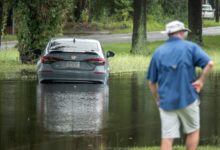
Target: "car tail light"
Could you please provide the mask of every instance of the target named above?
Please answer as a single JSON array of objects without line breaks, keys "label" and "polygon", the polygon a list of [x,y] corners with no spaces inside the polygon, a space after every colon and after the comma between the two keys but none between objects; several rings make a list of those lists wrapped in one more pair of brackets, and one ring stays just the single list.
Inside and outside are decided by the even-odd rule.
[{"label": "car tail light", "polygon": [[44,63],[50,63],[58,61],[60,61],[65,60],[63,58],[51,56],[45,56],[41,57],[41,62]]},{"label": "car tail light", "polygon": [[96,65],[104,65],[105,63],[105,59],[103,58],[90,58],[92,59],[88,59],[85,61],[92,63]]}]

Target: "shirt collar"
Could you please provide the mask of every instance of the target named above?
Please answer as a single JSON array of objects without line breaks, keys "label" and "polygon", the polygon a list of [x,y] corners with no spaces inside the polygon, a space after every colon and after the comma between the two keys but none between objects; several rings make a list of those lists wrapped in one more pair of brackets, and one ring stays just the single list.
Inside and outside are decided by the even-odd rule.
[{"label": "shirt collar", "polygon": [[170,39],[166,40],[169,42],[170,41],[174,41],[181,40],[181,39],[177,37],[172,36],[168,38]]}]

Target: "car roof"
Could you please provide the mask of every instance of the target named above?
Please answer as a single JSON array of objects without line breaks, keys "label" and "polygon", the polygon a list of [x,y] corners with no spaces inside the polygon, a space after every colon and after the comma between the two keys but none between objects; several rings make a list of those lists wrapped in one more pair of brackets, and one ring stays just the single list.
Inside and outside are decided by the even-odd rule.
[{"label": "car roof", "polygon": [[55,41],[66,42],[73,41],[73,40],[81,42],[90,42],[99,44],[101,43],[97,40],[93,39],[87,39],[73,38],[67,37],[63,37],[61,38],[53,38],[52,37],[51,42]]}]

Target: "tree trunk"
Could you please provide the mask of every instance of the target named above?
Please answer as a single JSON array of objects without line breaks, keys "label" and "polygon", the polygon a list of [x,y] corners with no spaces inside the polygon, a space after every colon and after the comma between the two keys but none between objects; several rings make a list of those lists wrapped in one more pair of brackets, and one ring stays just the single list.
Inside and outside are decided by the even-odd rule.
[{"label": "tree trunk", "polygon": [[2,34],[3,20],[3,12],[4,0],[0,0],[0,48],[1,46],[1,40]]},{"label": "tree trunk", "polygon": [[87,0],[75,0],[76,9],[75,10],[75,18],[76,20],[74,21],[79,21],[80,18],[83,10],[86,8]]},{"label": "tree trunk", "polygon": [[193,41],[199,44],[202,44],[202,14],[201,16],[202,12],[201,8],[202,4],[202,0],[188,0],[188,20],[189,28],[191,31],[189,34],[188,38]]},{"label": "tree trunk", "polygon": [[133,19],[133,29],[132,42],[132,46],[131,53],[136,54],[146,54],[146,20],[146,0],[134,0],[133,5],[134,10]]},{"label": "tree trunk", "polygon": [[215,5],[216,5],[215,14],[215,21],[218,22],[219,22],[219,0],[216,0]]}]

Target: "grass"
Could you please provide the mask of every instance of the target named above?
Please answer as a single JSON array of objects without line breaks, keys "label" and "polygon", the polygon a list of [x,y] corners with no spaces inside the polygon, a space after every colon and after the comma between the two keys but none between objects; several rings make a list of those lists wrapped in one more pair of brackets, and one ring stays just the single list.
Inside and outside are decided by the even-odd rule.
[{"label": "grass", "polygon": [[204,37],[204,41],[205,45],[204,43],[203,47],[206,51],[211,57],[215,64],[214,69],[214,70],[219,72],[220,70],[220,41],[219,43],[220,36],[206,36]]},{"label": "grass", "polygon": [[2,40],[3,42],[6,41],[16,41],[17,39],[16,35],[7,35],[9,34],[2,36]]},{"label": "grass", "polygon": [[206,19],[204,20],[203,21],[203,27],[211,27],[220,26],[220,22],[215,22],[215,20],[210,20]]},{"label": "grass", "polygon": [[21,64],[20,60],[19,59],[19,51],[18,53],[17,49],[13,49],[9,50],[1,50],[0,53],[0,69],[1,67],[0,75],[0,79],[11,79],[26,78],[24,79],[35,78],[32,76],[31,78],[30,74],[35,74],[36,67],[35,69],[35,66],[37,65],[31,65]]},{"label": "grass", "polygon": [[[130,44],[132,43],[115,43],[111,44],[103,44],[103,47],[105,51],[110,50],[116,53],[115,57],[109,59],[110,65],[110,69],[111,67],[110,73],[118,75],[119,74],[123,75],[124,73],[137,72],[142,72],[146,71],[149,64],[150,58],[151,60],[151,55],[145,56],[141,55],[132,55],[128,52],[130,52]],[[23,78],[24,76],[25,78],[30,74],[35,74],[36,66],[37,65],[25,65],[20,63],[18,50],[17,52],[16,48],[11,50],[1,50],[0,53],[0,67],[1,69],[0,74],[0,78],[8,79],[13,78],[15,78],[13,74],[16,74]],[[214,69],[215,73],[220,71],[220,41],[219,43],[220,36],[205,36],[204,39],[204,43],[203,47],[207,53],[211,56],[214,61],[215,64]],[[156,47],[158,47],[164,41],[158,41],[156,42],[150,42],[149,41],[147,50],[148,50],[150,54],[152,54]]]},{"label": "grass", "polygon": [[[131,55],[130,52],[130,43],[117,43],[113,44],[104,44],[103,47],[105,51],[111,50],[112,51],[116,54],[115,57],[109,59],[110,63],[110,68],[111,68],[110,72],[113,74],[117,74],[133,72],[140,71],[146,71],[148,65],[150,60],[150,56],[147,57],[142,55]],[[149,53],[152,53],[156,47],[162,43],[162,41],[156,41],[158,42],[153,42],[149,43],[149,48],[148,46]]]},{"label": "grass", "polygon": [[[151,57],[150,55],[146,57],[141,55],[134,56],[130,54],[129,55],[130,47],[130,43],[116,43],[114,44],[104,44],[103,46],[105,50],[110,50],[116,53],[115,57],[110,59],[111,73],[115,73],[119,74],[127,72],[140,71],[146,71],[147,68],[149,64]],[[208,54],[210,55],[213,60],[215,64],[214,69],[215,72],[220,71],[220,41],[219,43],[220,36],[205,36],[204,39],[204,43],[203,47]],[[158,41],[156,42],[152,42],[148,44],[148,50],[151,55],[152,54],[155,48],[162,43],[164,42],[162,41]]]},{"label": "grass", "polygon": [[[159,150],[159,147],[146,147],[138,148],[140,147],[136,147],[132,148],[120,148],[122,149],[119,148],[118,150]],[[213,146],[201,146],[197,149],[200,150],[217,150],[220,148],[216,146],[217,147]],[[176,146],[172,149],[175,150],[185,150],[185,147],[180,146]],[[116,150],[118,149],[114,149]]]}]

